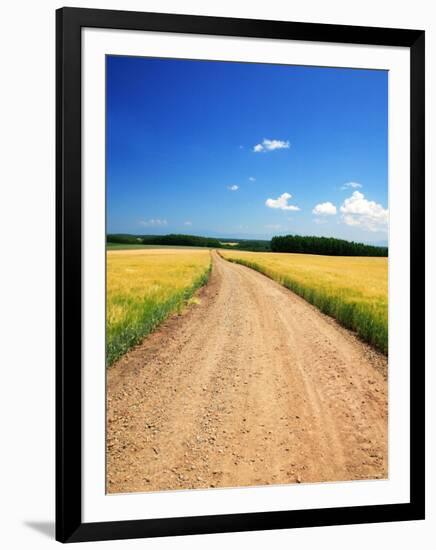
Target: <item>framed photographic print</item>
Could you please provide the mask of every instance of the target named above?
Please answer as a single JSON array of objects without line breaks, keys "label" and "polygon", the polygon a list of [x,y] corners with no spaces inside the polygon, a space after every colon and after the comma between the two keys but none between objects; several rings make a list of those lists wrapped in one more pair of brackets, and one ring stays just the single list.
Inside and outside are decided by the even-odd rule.
[{"label": "framed photographic print", "polygon": [[57,13],[57,540],[68,542],[422,519],[424,514],[424,31],[65,8]]}]

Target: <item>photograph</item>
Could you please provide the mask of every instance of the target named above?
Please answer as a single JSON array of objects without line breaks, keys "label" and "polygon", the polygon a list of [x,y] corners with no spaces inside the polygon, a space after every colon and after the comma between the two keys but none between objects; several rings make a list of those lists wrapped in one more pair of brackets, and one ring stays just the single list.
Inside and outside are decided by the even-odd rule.
[{"label": "photograph", "polygon": [[249,487],[388,479],[388,275],[389,253],[388,158],[388,70],[111,55],[106,56],[106,494]]}]

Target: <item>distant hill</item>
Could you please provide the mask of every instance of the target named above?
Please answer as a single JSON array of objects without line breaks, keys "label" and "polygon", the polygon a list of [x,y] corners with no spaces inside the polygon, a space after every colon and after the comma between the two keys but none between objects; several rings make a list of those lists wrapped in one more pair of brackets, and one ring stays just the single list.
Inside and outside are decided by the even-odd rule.
[{"label": "distant hill", "polygon": [[219,240],[223,246],[223,248],[230,248],[235,250],[258,251],[271,251],[270,244],[270,240],[250,239],[242,239],[232,238],[234,239],[226,238],[220,238]]},{"label": "distant hill", "polygon": [[388,248],[388,241],[386,240],[382,240],[378,241],[368,241],[363,243],[366,244],[373,246],[379,247]]}]

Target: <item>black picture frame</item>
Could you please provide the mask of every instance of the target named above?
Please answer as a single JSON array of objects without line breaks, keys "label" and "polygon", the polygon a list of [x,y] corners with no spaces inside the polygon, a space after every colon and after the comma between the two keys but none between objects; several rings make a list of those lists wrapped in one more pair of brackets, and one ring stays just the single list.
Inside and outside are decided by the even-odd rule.
[{"label": "black picture frame", "polygon": [[[56,179],[57,183],[56,310],[56,363],[56,540],[63,542],[90,541],[304,527],[401,521],[425,519],[424,393],[424,226],[424,192],[425,170],[424,156],[425,104],[424,69],[425,31],[290,22],[71,8],[61,8],[56,12]],[[81,31],[83,27],[94,28],[138,30],[196,34],[406,47],[410,49],[411,74],[410,79],[411,131],[410,135],[411,243],[410,422],[410,503],[394,504],[190,517],[90,523],[82,523],[82,440],[81,421],[82,302],[81,149],[81,52],[82,46]]]}]

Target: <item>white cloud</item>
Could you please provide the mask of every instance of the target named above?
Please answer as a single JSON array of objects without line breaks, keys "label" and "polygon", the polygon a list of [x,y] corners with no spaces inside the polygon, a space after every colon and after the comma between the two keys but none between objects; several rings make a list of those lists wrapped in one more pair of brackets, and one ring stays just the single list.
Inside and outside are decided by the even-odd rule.
[{"label": "white cloud", "polygon": [[340,208],[342,214],[342,218],[345,223],[350,226],[354,226],[374,232],[379,231],[387,231],[388,219],[388,209],[383,208],[383,206],[373,201],[368,201],[362,193],[358,191],[354,191],[351,196],[345,200]]},{"label": "white cloud", "polygon": [[362,188],[363,186],[363,185],[357,182],[346,182],[341,188],[342,190],[351,189],[349,188],[355,189]]},{"label": "white cloud", "polygon": [[252,176],[251,176],[247,179],[251,182],[255,182],[256,180],[256,178]]},{"label": "white cloud", "polygon": [[165,219],[150,219],[148,220],[140,220],[140,224],[147,227],[159,227],[166,226],[167,224],[167,220]]},{"label": "white cloud", "polygon": [[281,149],[290,149],[290,141],[285,141],[273,139],[272,140],[268,139],[263,139],[262,143],[256,144],[253,148],[253,152],[264,152],[276,150]]},{"label": "white cloud", "polygon": [[230,185],[232,186],[228,186],[227,189],[231,191],[236,191],[240,188],[239,187],[238,185]]},{"label": "white cloud", "polygon": [[328,202],[330,201],[318,204],[313,208],[312,213],[316,215],[336,215],[337,211],[336,206],[330,202]]},{"label": "white cloud", "polygon": [[184,224],[186,226],[192,226],[192,221],[185,221]]},{"label": "white cloud", "polygon": [[266,206],[270,208],[277,209],[292,211],[298,211],[301,209],[297,206],[288,204],[288,200],[292,199],[292,195],[286,192],[285,192],[276,199],[268,198],[265,203]]}]

